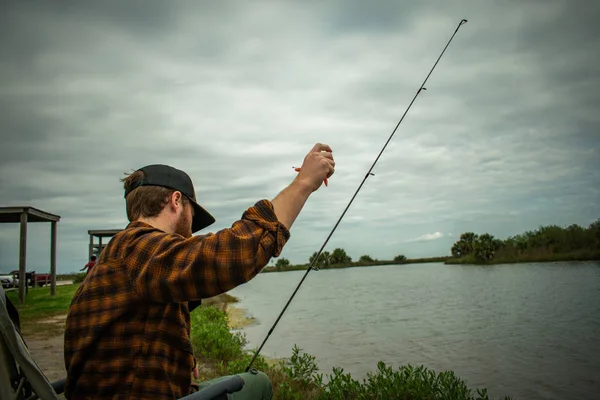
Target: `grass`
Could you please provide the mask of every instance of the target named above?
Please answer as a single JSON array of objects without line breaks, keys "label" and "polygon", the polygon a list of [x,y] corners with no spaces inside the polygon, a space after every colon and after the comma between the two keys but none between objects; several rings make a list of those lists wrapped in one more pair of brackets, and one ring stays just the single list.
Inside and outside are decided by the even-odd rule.
[{"label": "grass", "polygon": [[20,319],[22,333],[27,336],[49,336],[62,333],[64,330],[64,320],[56,321],[47,323],[41,322],[51,318],[67,314],[72,299],[79,285],[73,284],[67,285],[56,286],[56,292],[55,296],[50,296],[50,287],[34,288],[30,288],[27,294],[25,295],[23,304],[19,304],[18,295],[18,291],[13,291],[7,292],[7,296],[12,302],[18,310]]},{"label": "grass", "polygon": [[[22,333],[27,336],[45,336],[45,337],[62,334],[65,328],[64,318],[57,318],[53,320],[54,317],[59,317],[66,316],[73,297],[80,284],[76,284],[56,286],[56,292],[55,296],[50,296],[50,287],[30,288],[25,295],[24,303],[19,305],[18,294],[18,290],[6,292],[8,297],[18,310],[21,326]],[[228,304],[238,301],[235,297],[225,293],[215,297],[203,300],[203,304],[216,307],[225,312]]]}]

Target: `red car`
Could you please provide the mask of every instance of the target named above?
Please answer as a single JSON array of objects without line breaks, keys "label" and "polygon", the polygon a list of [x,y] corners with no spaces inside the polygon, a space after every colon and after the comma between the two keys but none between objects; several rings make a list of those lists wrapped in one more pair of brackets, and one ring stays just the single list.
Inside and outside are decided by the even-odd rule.
[{"label": "red car", "polygon": [[31,286],[39,286],[41,287],[51,283],[51,274],[47,274],[43,273],[38,274],[34,272],[32,278],[30,282]]},{"label": "red car", "polygon": [[[39,273],[39,274],[34,271],[27,271],[26,274],[26,278],[25,280],[30,287],[39,286],[41,287],[51,283],[51,274],[45,273]],[[18,270],[12,271],[10,275],[12,275],[14,280],[15,279],[18,283],[19,271]]]}]

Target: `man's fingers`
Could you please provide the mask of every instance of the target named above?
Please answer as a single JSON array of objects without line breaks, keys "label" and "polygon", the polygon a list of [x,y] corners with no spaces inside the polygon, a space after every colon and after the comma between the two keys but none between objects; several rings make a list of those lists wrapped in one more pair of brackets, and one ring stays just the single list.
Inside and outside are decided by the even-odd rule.
[{"label": "man's fingers", "polygon": [[316,143],[313,148],[312,151],[315,152],[322,152],[320,151],[332,152],[332,150],[329,145],[320,143]]},{"label": "man's fingers", "polygon": [[[333,175],[335,166],[335,162],[333,158],[331,146],[321,143],[316,143],[311,150],[306,156],[304,160],[305,165],[309,168],[308,179],[312,179],[317,178],[318,175],[325,172],[324,182],[327,186],[327,179]],[[315,182],[315,191],[323,181],[321,181],[317,186],[317,182]],[[295,171],[299,172],[298,167]],[[316,173],[317,175],[312,175]]]},{"label": "man's fingers", "polygon": [[335,167],[335,160],[334,162],[333,158],[329,159],[330,158],[325,158],[325,159],[330,166]]},{"label": "man's fingers", "polygon": [[329,178],[334,174],[335,170],[333,165],[330,165],[329,168],[329,172],[327,176],[327,178]]},{"label": "man's fingers", "polygon": [[325,158],[332,160],[333,160],[333,156],[331,152],[321,152],[320,155]]},{"label": "man's fingers", "polygon": [[[326,162],[326,166],[328,171],[327,174],[327,178],[331,177],[333,175],[335,168],[335,162],[331,156],[331,158],[327,157],[323,157],[324,161]],[[321,153],[324,154],[329,154],[330,156],[330,153]]]},{"label": "man's fingers", "polygon": [[325,166],[327,167],[328,173],[327,177],[329,177],[333,174],[335,167],[335,161],[332,159],[325,159],[326,163]]}]

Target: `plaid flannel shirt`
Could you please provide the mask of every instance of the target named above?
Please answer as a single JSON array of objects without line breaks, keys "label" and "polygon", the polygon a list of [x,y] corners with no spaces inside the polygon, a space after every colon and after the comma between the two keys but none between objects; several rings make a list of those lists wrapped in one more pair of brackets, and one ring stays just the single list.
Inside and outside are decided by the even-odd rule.
[{"label": "plaid flannel shirt", "polygon": [[194,360],[190,337],[190,319],[188,302],[218,295],[246,282],[258,274],[271,258],[279,255],[291,232],[277,220],[271,201],[261,200],[244,212],[241,218],[229,228],[213,233],[185,238],[176,234],[168,234],[143,222],[133,222],[112,238],[101,254],[97,263],[77,291],[72,301],[66,324],[64,352],[67,377],[65,394],[68,399],[176,399],[189,394]]}]

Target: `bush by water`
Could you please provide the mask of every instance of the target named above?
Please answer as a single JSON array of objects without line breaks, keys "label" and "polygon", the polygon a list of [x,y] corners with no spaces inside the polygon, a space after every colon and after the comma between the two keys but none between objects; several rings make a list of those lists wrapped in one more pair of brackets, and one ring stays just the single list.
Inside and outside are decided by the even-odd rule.
[{"label": "bush by water", "polygon": [[[271,363],[259,354],[252,366],[266,373],[272,380],[275,399],[288,400],[346,400],[350,399],[363,400],[393,399],[416,400],[490,400],[486,389],[472,389],[452,371],[445,371],[437,373],[422,366],[405,365],[398,368],[393,368],[380,361],[377,365],[375,371],[369,373],[366,378],[359,381],[339,367],[333,368],[331,373],[327,374],[320,373],[315,357],[302,351],[298,346],[294,345],[289,359]],[[204,306],[192,311],[192,344],[199,363],[211,367],[203,369],[201,380],[223,375],[243,373],[254,353],[245,350],[247,341],[243,333],[229,330],[227,314],[214,307]]]}]

